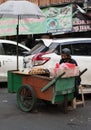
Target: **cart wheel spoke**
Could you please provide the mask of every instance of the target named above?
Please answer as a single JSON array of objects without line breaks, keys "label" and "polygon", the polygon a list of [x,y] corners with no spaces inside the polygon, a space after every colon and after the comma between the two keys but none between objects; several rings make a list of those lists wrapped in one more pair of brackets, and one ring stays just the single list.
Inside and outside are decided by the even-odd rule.
[{"label": "cart wheel spoke", "polygon": [[24,111],[27,112],[31,111],[34,106],[36,102],[36,98],[35,93],[32,87],[28,85],[22,85],[19,89],[17,93],[17,100],[19,108]]}]

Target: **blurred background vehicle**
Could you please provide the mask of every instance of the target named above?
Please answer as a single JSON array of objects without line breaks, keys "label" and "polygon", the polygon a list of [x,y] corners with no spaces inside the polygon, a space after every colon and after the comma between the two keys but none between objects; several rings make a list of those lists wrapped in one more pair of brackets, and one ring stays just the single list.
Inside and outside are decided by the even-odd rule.
[{"label": "blurred background vehicle", "polygon": [[[0,40],[0,82],[7,82],[7,71],[10,70],[16,70],[17,68],[17,55],[16,57],[17,53],[16,50],[17,44],[16,42],[8,40]],[[19,48],[18,46],[19,52],[18,56],[19,54],[19,68],[23,68],[24,64],[23,66],[23,56],[24,56],[30,52],[30,49],[27,47],[21,44],[18,44]]]},{"label": "blurred background vehicle", "polygon": [[35,55],[35,54],[39,54],[41,52],[45,52],[49,49],[49,45],[52,43],[52,39],[37,39],[35,40],[36,44],[30,51],[29,54],[28,52],[24,58],[24,68],[27,68],[29,64],[30,67],[31,62],[30,64],[31,58],[31,57]]},{"label": "blurred background vehicle", "polygon": [[[91,85],[91,81],[90,79],[91,75],[90,71],[91,73],[91,66],[90,68],[91,64],[91,38],[68,38],[70,39],[66,38],[68,39],[52,39],[51,42],[48,42],[48,45],[45,52],[45,50],[39,52],[39,54],[35,53],[34,55],[34,52],[32,56],[32,54],[24,57],[24,61],[25,65],[26,68],[30,68],[36,66],[43,67],[49,69],[55,67],[55,64],[58,63],[59,63],[61,56],[60,57],[61,51],[64,48],[69,48],[71,50],[71,54],[72,56],[77,62],[79,66],[79,69],[82,70],[86,68],[89,70],[83,75],[82,76],[82,84],[87,85]],[[45,42],[45,40],[42,41]]]}]

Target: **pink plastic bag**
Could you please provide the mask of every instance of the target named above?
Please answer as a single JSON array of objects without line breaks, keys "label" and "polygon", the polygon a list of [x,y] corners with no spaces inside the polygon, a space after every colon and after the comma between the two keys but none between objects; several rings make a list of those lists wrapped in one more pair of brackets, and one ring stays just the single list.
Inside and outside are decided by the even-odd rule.
[{"label": "pink plastic bag", "polygon": [[66,75],[66,77],[70,76],[74,76],[74,70],[76,69],[76,65],[71,63],[61,63],[63,64],[56,63],[54,70],[54,75],[56,76],[63,72],[65,72],[67,73],[63,76],[65,77]]}]

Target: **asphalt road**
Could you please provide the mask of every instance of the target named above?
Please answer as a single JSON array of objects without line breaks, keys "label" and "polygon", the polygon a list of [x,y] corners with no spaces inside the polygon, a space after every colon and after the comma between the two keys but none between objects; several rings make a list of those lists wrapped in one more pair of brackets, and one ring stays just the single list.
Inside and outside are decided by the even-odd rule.
[{"label": "asphalt road", "polygon": [[9,94],[7,88],[0,87],[0,130],[91,130],[91,97],[87,95],[85,97],[85,107],[79,106],[78,105],[76,110],[71,110],[66,114],[64,114],[61,108],[63,106],[59,105],[57,107],[47,106],[43,103],[40,101],[39,100],[34,111],[29,113],[22,112],[18,107],[17,104],[16,98],[16,94],[10,93]]}]

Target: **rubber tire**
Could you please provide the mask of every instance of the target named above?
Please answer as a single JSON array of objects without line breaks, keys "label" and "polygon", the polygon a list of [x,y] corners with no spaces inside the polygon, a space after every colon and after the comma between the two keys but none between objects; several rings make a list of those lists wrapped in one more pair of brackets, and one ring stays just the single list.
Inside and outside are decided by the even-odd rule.
[{"label": "rubber tire", "polygon": [[[18,92],[17,92],[17,102],[19,107],[22,111],[24,111],[24,112],[30,112],[32,110],[36,103],[36,95],[35,95],[35,92],[34,89],[30,86],[29,85],[23,85],[18,89]],[[23,95],[22,95],[22,92],[23,92]],[[30,97],[30,100],[29,100],[29,97]],[[30,94],[30,95],[29,94]],[[31,101],[30,101],[31,100]]]}]

